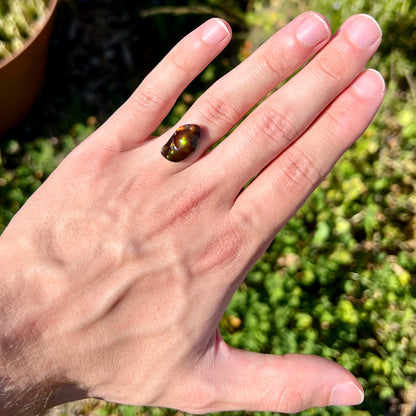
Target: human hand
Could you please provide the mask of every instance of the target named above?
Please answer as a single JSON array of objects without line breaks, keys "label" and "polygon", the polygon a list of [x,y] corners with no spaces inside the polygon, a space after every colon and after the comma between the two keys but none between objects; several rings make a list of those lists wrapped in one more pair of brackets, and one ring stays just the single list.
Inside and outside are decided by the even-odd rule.
[{"label": "human hand", "polygon": [[[176,128],[157,138],[151,136],[188,83],[225,47],[231,36],[230,28],[220,19],[211,19],[182,40],[149,75],[130,98],[101,128],[77,147],[20,210],[1,237],[0,333],[0,392],[7,391],[13,402],[31,401],[31,410],[86,397],[99,397],[127,404],[171,407],[194,413],[241,409],[293,412],[315,406],[358,404],[364,396],[356,379],[339,365],[319,357],[299,355],[274,356],[236,350],[224,344],[217,327],[234,292],[277,233],[329,171],[338,158],[357,139],[370,122],[382,101],[385,86],[378,72],[362,69],[381,41],[381,30],[371,18],[361,15],[351,17],[330,41],[330,28],[317,13],[306,13],[295,19],[199,98],[178,124],[194,123],[201,126],[201,142],[193,154],[177,164],[164,159],[159,151]],[[240,121],[255,104],[320,50],[319,54],[291,80],[260,104],[220,145],[206,155],[206,151]],[[0,415],[19,410],[0,402]]]}]

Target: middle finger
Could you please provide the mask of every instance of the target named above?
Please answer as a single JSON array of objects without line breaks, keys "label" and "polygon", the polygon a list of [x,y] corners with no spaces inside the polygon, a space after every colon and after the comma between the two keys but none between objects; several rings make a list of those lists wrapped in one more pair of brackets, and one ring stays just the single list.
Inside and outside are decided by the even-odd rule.
[{"label": "middle finger", "polygon": [[[329,24],[323,17],[314,12],[306,12],[299,16],[269,39],[247,59],[219,80],[202,95],[181,119],[180,124],[198,124],[203,128],[201,144],[193,156],[186,160],[187,165],[192,163],[220,138],[224,136],[251,108],[269,92],[306,62],[309,58],[326,44],[331,35]],[[161,145],[166,139],[166,134],[159,139],[157,146]]]}]

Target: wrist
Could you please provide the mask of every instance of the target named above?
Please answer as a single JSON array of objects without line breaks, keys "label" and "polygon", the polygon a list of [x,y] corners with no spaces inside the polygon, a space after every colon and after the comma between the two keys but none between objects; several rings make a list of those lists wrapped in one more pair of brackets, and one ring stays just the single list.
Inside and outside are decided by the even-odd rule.
[{"label": "wrist", "polygon": [[13,415],[35,415],[48,408],[65,401],[62,397],[65,386],[58,374],[47,358],[43,344],[41,325],[42,319],[41,309],[44,304],[38,290],[41,285],[37,282],[35,271],[39,269],[34,259],[24,247],[1,236],[0,241],[0,416]]},{"label": "wrist", "polygon": [[[32,412],[30,408],[38,405],[27,395],[35,393],[33,389],[35,383],[31,380],[30,371],[26,362],[27,351],[30,341],[27,332],[22,299],[25,294],[19,293],[19,284],[24,284],[20,271],[21,266],[17,260],[16,246],[9,241],[6,241],[3,235],[0,239],[0,354],[0,416],[14,414],[36,414],[38,408]],[[37,391],[32,398],[39,397]],[[35,390],[39,390],[39,384]]]}]

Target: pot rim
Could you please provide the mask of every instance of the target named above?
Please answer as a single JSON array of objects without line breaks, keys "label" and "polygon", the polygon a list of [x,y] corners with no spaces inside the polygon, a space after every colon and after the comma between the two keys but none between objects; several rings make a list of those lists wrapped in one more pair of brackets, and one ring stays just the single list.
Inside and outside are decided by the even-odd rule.
[{"label": "pot rim", "polygon": [[46,13],[44,18],[42,24],[38,30],[34,35],[29,37],[24,43],[23,47],[19,50],[11,55],[10,57],[0,60],[0,70],[7,65],[17,57],[26,51],[43,30],[53,15],[57,5],[58,0],[49,0],[47,13]]}]

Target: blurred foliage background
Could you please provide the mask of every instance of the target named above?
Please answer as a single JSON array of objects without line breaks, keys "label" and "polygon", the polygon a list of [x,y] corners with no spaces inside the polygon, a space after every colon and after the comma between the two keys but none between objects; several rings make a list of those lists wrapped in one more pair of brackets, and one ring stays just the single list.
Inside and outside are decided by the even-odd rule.
[{"label": "blurred foliage background", "polygon": [[[383,43],[369,65],[381,71],[387,82],[387,95],[382,108],[365,134],[342,159],[297,214],[278,235],[266,253],[249,274],[234,297],[221,323],[222,335],[233,346],[260,352],[280,354],[295,352],[321,355],[342,364],[358,377],[366,392],[365,403],[357,407],[310,409],[300,415],[347,416],[412,415],[416,383],[416,164],[415,155],[416,133],[416,2],[412,0],[308,0],[206,0],[202,1],[60,0],[50,56],[48,76],[43,93],[34,110],[22,124],[0,139],[0,232],[25,201],[45,179],[68,152],[102,123],[128,96],[143,77],[182,36],[212,15],[222,16],[233,25],[234,40],[224,53],[212,63],[184,93],[160,128],[161,131],[176,122],[204,90],[223,74],[235,66],[271,35],[302,11],[315,9],[326,16],[335,30],[352,13],[369,13],[380,22],[384,33]],[[86,404],[75,414],[172,416],[175,411],[131,407],[99,402]]]}]

